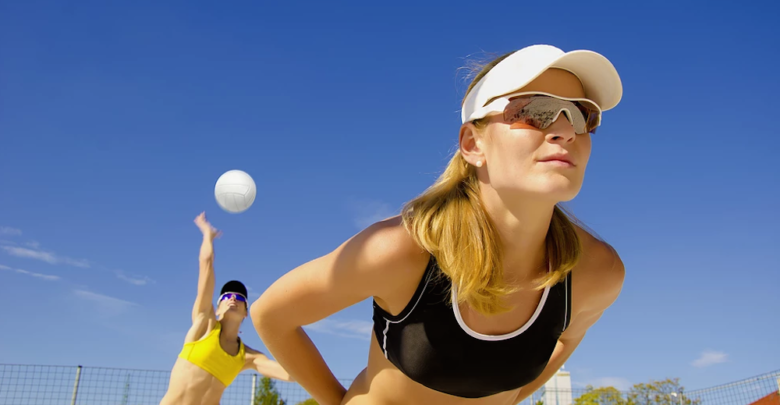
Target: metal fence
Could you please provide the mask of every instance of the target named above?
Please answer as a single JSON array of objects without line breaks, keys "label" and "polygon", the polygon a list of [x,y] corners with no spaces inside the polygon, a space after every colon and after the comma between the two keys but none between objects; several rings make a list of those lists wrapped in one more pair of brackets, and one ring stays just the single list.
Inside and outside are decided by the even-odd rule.
[{"label": "metal fence", "polygon": [[[170,372],[164,371],[72,366],[20,365],[0,364],[0,405],[158,405],[167,390]],[[780,405],[780,370],[739,381],[710,388],[680,392],[664,392],[644,393],[639,390],[621,391],[614,389],[598,390],[597,394],[587,389],[540,389],[522,403],[526,405],[570,405],[574,404],[591,405]],[[241,373],[226,390],[222,399],[221,405],[253,405],[262,379],[257,374]],[[307,392],[296,383],[273,380],[276,390],[287,405],[296,405],[310,398]],[[341,380],[345,386],[349,386],[352,380]]]},{"label": "metal fence", "polygon": [[[20,365],[0,364],[0,405],[158,405],[168,388],[170,372],[164,371],[72,366]],[[221,404],[226,405],[252,405],[261,379],[257,374],[241,373],[225,391]],[[295,405],[311,397],[298,384],[274,380],[275,388],[287,405]]]},{"label": "metal fence", "polygon": [[690,391],[685,394],[693,400],[705,405],[755,404],[756,405],[780,405],[780,370],[778,371],[710,388]]},{"label": "metal fence", "polygon": [[672,384],[661,384],[657,381],[646,384],[637,384],[629,390],[621,391],[611,387],[596,387],[589,389],[576,388],[572,389],[558,389],[552,390],[543,388],[534,393],[532,404],[537,405],[539,400],[545,405],[706,405],[780,405],[780,370],[733,382],[704,389],[685,390]]}]

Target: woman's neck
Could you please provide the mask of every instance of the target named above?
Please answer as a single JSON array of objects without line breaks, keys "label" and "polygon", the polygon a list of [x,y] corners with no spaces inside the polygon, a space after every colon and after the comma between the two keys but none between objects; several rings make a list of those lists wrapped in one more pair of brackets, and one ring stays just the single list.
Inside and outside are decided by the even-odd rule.
[{"label": "woman's neck", "polygon": [[503,251],[504,276],[507,282],[514,284],[526,284],[547,271],[546,254],[546,239],[555,207],[555,203],[540,201],[530,198],[516,198],[512,200],[499,197],[496,191],[488,186],[483,188],[482,197],[485,208],[495,227],[500,237]]}]

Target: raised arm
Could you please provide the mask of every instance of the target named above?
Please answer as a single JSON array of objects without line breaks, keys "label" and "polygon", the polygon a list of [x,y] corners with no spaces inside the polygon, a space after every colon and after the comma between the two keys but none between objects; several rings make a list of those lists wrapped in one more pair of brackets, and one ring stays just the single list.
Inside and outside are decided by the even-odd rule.
[{"label": "raised arm", "polygon": [[197,294],[192,311],[192,320],[193,324],[199,323],[198,321],[204,318],[214,318],[213,297],[215,282],[213,263],[214,263],[214,257],[213,240],[221,235],[221,232],[212,227],[205,217],[205,213],[201,213],[194,221],[203,234],[203,240],[200,248],[199,261],[199,274],[198,279]]},{"label": "raised arm", "polygon": [[304,389],[321,405],[340,405],[346,391],[325,363],[321,355],[302,327],[320,320],[345,308],[371,297],[383,298],[395,289],[402,278],[402,273],[418,265],[424,253],[411,239],[401,225],[398,217],[390,220],[375,224],[347,241],[332,252],[302,265],[287,273],[270,286],[251,307],[251,318],[258,333],[271,354]]}]

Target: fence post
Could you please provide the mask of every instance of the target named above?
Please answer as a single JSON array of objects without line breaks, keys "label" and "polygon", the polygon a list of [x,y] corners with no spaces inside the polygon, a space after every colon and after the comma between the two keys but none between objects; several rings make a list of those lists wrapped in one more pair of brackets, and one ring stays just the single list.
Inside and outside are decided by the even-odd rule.
[{"label": "fence post", "polygon": [[257,374],[252,374],[252,386],[251,401],[250,405],[254,405],[255,401],[256,394]]},{"label": "fence post", "polygon": [[80,364],[77,368],[76,374],[73,391],[72,396],[71,405],[75,405],[76,404],[77,396],[80,380],[80,376],[82,368]]}]

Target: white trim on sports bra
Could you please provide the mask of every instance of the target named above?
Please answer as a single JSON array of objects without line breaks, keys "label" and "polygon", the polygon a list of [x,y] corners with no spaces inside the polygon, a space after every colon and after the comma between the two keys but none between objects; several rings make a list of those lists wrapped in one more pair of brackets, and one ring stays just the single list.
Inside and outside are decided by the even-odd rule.
[{"label": "white trim on sports bra", "polygon": [[509,339],[519,335],[529,328],[536,320],[544,307],[546,301],[551,287],[547,286],[544,291],[535,311],[530,319],[521,327],[514,331],[499,335],[491,335],[479,333],[473,330],[464,322],[457,304],[457,287],[454,283],[451,289],[452,305],[454,314],[462,330],[477,339],[489,341],[497,341]]},{"label": "white trim on sports bra", "polygon": [[391,321],[385,317],[386,324],[383,333],[383,342],[382,349],[386,358],[388,358],[387,347],[386,349],[387,341],[387,333],[389,329],[391,323],[395,324],[403,322],[414,310],[420,301],[424,294],[428,286],[430,279],[433,272],[428,270],[424,285],[414,304],[404,317],[396,321]]}]

